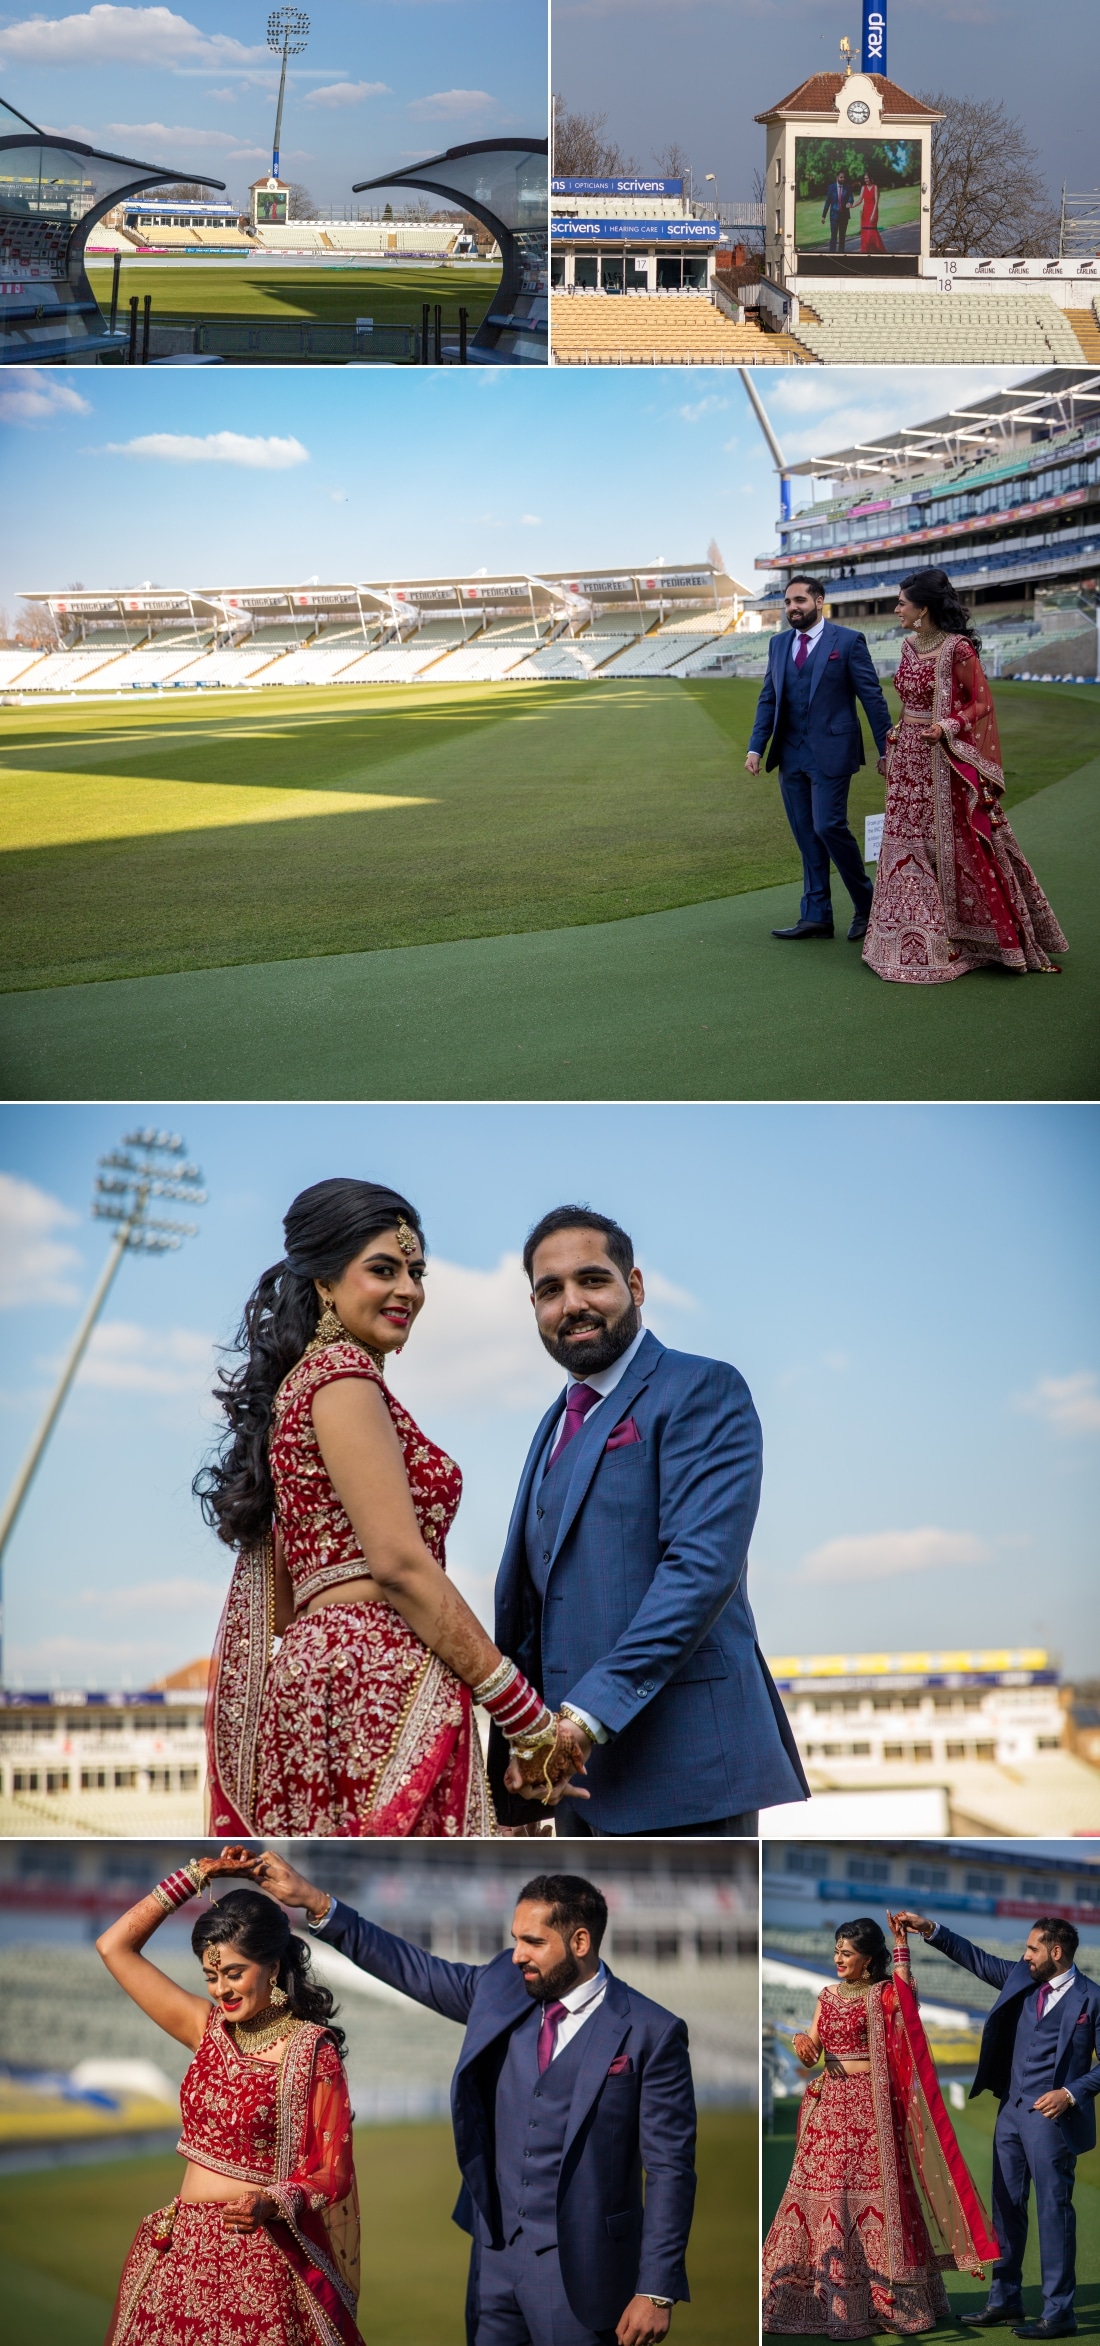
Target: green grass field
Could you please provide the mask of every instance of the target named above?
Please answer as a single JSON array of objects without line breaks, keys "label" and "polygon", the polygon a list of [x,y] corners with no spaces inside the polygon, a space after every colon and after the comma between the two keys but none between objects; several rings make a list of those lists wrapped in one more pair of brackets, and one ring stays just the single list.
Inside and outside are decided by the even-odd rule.
[{"label": "green grass field", "polygon": [[[442,304],[444,330],[457,333],[459,305],[468,308],[470,334],[479,326],[500,281],[499,267],[410,267],[397,262],[358,266],[281,266],[276,262],[201,261],[189,266],[139,259],[123,262],[119,305],[124,316],[131,296],[151,295],[153,320],[164,324],[196,318],[249,321],[308,320],[320,323],[354,323],[358,316],[373,315],[376,325],[402,324],[419,326],[423,303]],[[91,264],[88,271],[92,289],[104,310],[110,306],[111,264]]]},{"label": "green grass field", "polygon": [[[2,1073],[9,1096],[134,1096],[152,1080],[161,1093],[355,1097],[378,1091],[372,1036],[381,1021],[394,1047],[385,1083],[395,1096],[1094,1096],[1098,963],[1090,902],[1100,846],[1096,696],[1086,688],[1004,686],[999,696],[1010,807],[1075,948],[1055,984],[983,973],[950,987],[896,988],[871,979],[841,932],[833,946],[777,947],[769,929],[796,914],[799,865],[774,778],[742,771],[758,687],[743,681],[601,685],[383,687],[346,693],[286,692],[0,711]],[[884,802],[881,778],[868,766],[852,785],[852,827]]]},{"label": "green grass field", "polygon": [[[1078,2160],[1074,2198],[1077,2220],[1077,2276],[1076,2317],[1081,2338],[1100,2338],[1100,2160],[1095,2154]],[[962,2152],[988,2211],[990,2203],[993,2133],[997,2107],[987,2093],[961,2111],[950,2114]],[[785,2187],[793,2158],[796,2104],[789,2102],[776,2105],[775,2131],[763,2144],[762,2215],[765,2229],[770,2225]],[[975,2310],[986,2300],[986,2285],[960,2273],[947,2273],[944,2279],[954,2315]],[[1026,2314],[1037,2318],[1042,2309],[1039,2262],[1033,2214],[1024,2270]],[[942,2326],[935,2335],[971,2336],[957,2320],[951,2331]],[[1012,2345],[1011,2332],[992,2331],[977,2334],[992,2341],[1004,2338]]]},{"label": "green grass field", "polygon": [[[123,2259],[142,2215],[170,2199],[180,2180],[180,2161],[170,2157],[127,2161],[0,2179],[0,2292],[5,2310],[4,2346],[101,2346]],[[357,2137],[356,2159],[363,2224],[363,2266],[359,2321],[370,2346],[464,2346],[463,2308],[469,2243],[449,2220],[459,2186],[449,2124],[364,2128]],[[686,2346],[751,2346],[756,2336],[757,2187],[755,2113],[747,2111],[703,2112],[700,2125],[699,2196],[688,2261],[693,2300],[675,2314],[674,2336]]]}]

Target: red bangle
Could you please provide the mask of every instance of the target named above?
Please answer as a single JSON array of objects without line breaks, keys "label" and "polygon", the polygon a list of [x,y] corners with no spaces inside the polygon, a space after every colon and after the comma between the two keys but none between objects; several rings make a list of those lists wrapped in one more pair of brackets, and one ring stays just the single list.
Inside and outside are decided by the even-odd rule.
[{"label": "red bangle", "polygon": [[543,1699],[514,1664],[503,1686],[484,1693],[475,1688],[475,1695],[509,1741],[528,1733],[541,1722],[547,1709]]},{"label": "red bangle", "polygon": [[201,1884],[193,1878],[190,1868],[177,1871],[165,1878],[153,1889],[152,1894],[164,1908],[166,1912],[179,1908],[198,1893]]}]

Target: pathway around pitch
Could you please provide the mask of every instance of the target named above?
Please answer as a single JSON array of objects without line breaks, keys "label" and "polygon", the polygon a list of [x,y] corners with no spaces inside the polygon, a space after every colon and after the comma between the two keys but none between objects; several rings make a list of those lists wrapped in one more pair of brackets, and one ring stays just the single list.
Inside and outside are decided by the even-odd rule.
[{"label": "pathway around pitch", "polygon": [[993,970],[934,987],[889,986],[870,976],[841,928],[832,944],[779,945],[769,930],[793,915],[789,886],[612,923],[395,950],[207,970],[7,996],[0,1012],[3,1092],[10,1098],[796,1098],[1093,1099],[1100,1074],[1100,948],[1094,906],[1100,855],[1100,757],[1021,805],[1013,823],[1072,942],[1063,977],[1019,979]]}]

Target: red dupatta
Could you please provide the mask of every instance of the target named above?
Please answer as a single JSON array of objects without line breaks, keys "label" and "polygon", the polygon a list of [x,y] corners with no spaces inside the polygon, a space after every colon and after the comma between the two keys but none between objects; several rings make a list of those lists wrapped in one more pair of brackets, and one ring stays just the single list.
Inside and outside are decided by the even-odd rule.
[{"label": "red dupatta", "polygon": [[886,2057],[895,2099],[903,2120],[910,2164],[920,2188],[925,2216],[934,2247],[940,2244],[940,2261],[981,2278],[982,2267],[1002,2254],[962,2154],[942,2097],[906,1963],[896,1958],[893,1980],[895,2003],[892,2015],[884,2015]]},{"label": "red dupatta", "polygon": [[947,636],[936,654],[932,720],[943,728],[943,740],[930,744],[938,874],[948,934],[958,946],[995,946],[1016,956],[1021,950],[1020,930],[994,851],[993,840],[1004,819],[999,808],[1005,785],[998,729],[992,694],[975,648],[966,636]]},{"label": "red dupatta", "polygon": [[253,1836],[257,1754],[262,1700],[274,1645],[275,1601],[274,1534],[269,1534],[256,1549],[239,1552],[215,1640],[206,1707],[208,1832],[213,1836]]}]

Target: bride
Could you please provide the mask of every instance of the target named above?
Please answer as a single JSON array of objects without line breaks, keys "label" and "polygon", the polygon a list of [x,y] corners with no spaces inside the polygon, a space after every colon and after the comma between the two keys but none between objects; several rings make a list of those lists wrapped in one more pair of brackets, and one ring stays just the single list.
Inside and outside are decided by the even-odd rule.
[{"label": "bride", "polygon": [[926,2331],[951,2314],[940,2270],[951,2265],[977,2276],[1000,2252],[951,2128],[926,2042],[910,1977],[907,1936],[898,1919],[888,1916],[895,1935],[892,1977],[884,1933],[870,1917],[843,1924],[836,1931],[837,1986],[822,1991],[810,2030],[794,2037],[794,2050],[805,2068],[815,2070],[824,2055],[824,2072],[809,2084],[801,2104],[793,2169],[763,2251],[764,2332],[854,2340],[890,2330],[904,2336]]},{"label": "bride", "polygon": [[359,2284],[359,2220],[352,2150],[352,2118],[342,2060],[344,2033],[332,2023],[333,1995],[309,1978],[309,1951],[293,1936],[282,1908],[252,1887],[232,1889],[198,1918],[191,1936],[207,1992],[190,1994],[148,1961],[142,1950],[164,1919],[218,1875],[245,1871],[241,1853],[226,1851],[220,1859],[196,1859],[155,1887],[98,1939],[97,1949],[111,1974],[137,2006],[193,2054],[181,2088],[183,2180],[177,2199],[143,2220],[126,2259],[106,2346],[317,2346],[364,2346],[355,2318]]},{"label": "bride", "polygon": [[1067,941],[1000,805],[1005,787],[995,710],[968,615],[944,570],[933,568],[911,574],[900,586],[897,609],[906,637],[894,682],[902,703],[901,720],[888,734],[886,813],[863,961],[887,981],[929,984],[951,980],[989,963],[1019,973],[1057,971],[1050,953],[1067,950]]},{"label": "bride", "polygon": [[460,1468],[420,1430],[384,1383],[386,1358],[402,1350],[424,1305],[424,1238],[416,1210],[399,1194],[369,1181],[331,1178],[300,1193],[285,1216],[286,1255],[262,1276],[246,1304],[237,1343],[244,1365],[223,1378],[217,1395],[230,1427],[219,1458],[195,1479],[207,1519],[239,1554],[218,1634],[207,1714],[211,1833],[277,1835],[478,1836],[496,1831],[473,1708],[482,1705],[511,1745],[508,1785],[539,1784],[547,1801],[559,1796],[576,1766],[572,1737],[482,1626],[446,1575],[444,1541],[461,1498]]}]

